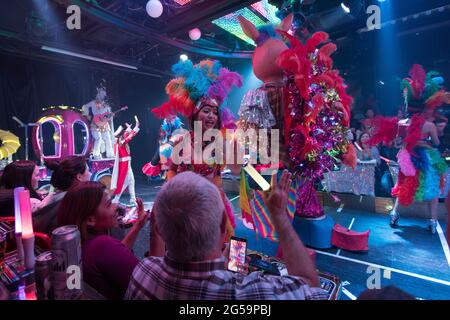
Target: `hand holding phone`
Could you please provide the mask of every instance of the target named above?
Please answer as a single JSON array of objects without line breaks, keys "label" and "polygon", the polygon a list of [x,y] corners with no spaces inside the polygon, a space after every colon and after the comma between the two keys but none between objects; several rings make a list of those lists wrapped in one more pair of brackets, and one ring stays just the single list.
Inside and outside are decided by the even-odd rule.
[{"label": "hand holding phone", "polygon": [[246,254],[247,240],[242,238],[235,237],[231,237],[230,242],[229,251],[229,255],[227,269],[234,272],[247,273]]}]

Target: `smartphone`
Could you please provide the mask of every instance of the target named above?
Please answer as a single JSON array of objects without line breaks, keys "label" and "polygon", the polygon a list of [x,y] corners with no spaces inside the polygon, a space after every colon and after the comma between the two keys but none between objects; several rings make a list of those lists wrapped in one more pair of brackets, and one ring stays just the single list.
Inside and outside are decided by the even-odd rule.
[{"label": "smartphone", "polygon": [[235,237],[231,237],[230,242],[229,254],[228,263],[228,270],[235,272],[245,273],[246,271],[245,265],[246,261],[246,256],[247,240],[242,238]]}]

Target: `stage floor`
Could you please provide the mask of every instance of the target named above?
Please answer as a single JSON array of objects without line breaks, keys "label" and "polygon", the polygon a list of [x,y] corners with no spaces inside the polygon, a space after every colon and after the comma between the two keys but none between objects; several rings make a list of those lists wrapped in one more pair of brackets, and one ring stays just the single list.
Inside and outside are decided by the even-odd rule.
[{"label": "stage floor", "polygon": [[[362,231],[371,230],[369,238],[369,251],[365,253],[355,253],[335,248],[324,250],[317,250],[317,268],[322,271],[337,275],[344,284],[341,299],[345,300],[354,299],[370,285],[376,285],[378,276],[379,283],[382,287],[393,285],[421,299],[431,300],[450,299],[450,254],[445,238],[446,220],[439,220],[438,233],[432,235],[427,229],[427,220],[409,217],[401,218],[398,227],[394,229],[389,226],[388,215],[347,209],[344,208],[341,212],[337,212],[336,208],[325,208],[327,213],[338,223],[355,231]],[[137,179],[136,184],[137,195],[147,202],[152,202],[160,188],[161,182]],[[141,258],[148,249],[149,239],[148,226],[141,233],[135,245],[134,251]],[[240,218],[239,198],[237,194],[227,194],[234,208],[236,216]],[[127,195],[123,195],[122,201],[127,201]]]}]

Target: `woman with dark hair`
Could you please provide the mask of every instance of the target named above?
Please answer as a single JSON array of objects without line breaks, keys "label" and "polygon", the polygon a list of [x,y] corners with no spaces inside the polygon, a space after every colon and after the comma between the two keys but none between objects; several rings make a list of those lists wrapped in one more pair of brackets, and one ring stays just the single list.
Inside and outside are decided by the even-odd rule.
[{"label": "woman with dark hair", "polygon": [[371,137],[370,133],[366,132],[363,132],[359,138],[357,144],[356,148],[357,156],[359,162],[366,162],[364,163],[370,162],[374,163],[378,165],[380,162],[379,152],[377,147],[368,145],[368,141],[369,141]]},{"label": "woman with dark hair", "polygon": [[39,176],[39,169],[35,162],[27,160],[20,160],[11,163],[6,166],[3,172],[0,183],[0,207],[0,215],[5,216],[14,215],[14,188],[19,187],[23,187],[29,191],[31,206],[33,212],[39,209],[43,204],[43,197],[35,190],[38,188]]},{"label": "woman with dark hair", "polygon": [[[177,114],[185,115],[189,121],[189,131],[177,141],[174,142],[174,146],[167,175],[168,180],[172,178],[179,173],[187,171],[194,172],[206,178],[216,185],[220,191],[225,205],[227,217],[227,230],[230,238],[234,232],[235,222],[232,207],[223,190],[221,173],[225,166],[223,156],[214,147],[214,135],[222,130],[235,127],[231,113],[223,105],[229,93],[233,86],[241,86],[242,78],[239,74],[222,67],[220,62],[216,60],[203,60],[194,65],[191,60],[175,64],[172,68],[177,77],[169,82],[166,87],[170,100],[159,107],[152,110],[159,117],[175,116]],[[212,136],[209,141],[205,141],[204,136],[210,134]]]},{"label": "woman with dark hair", "polygon": [[34,226],[36,231],[48,234],[51,234],[52,230],[57,227],[56,215],[58,208],[68,189],[80,182],[89,181],[91,176],[89,168],[86,161],[83,157],[73,156],[69,156],[60,161],[50,161],[46,162],[46,166],[53,171],[51,179],[51,183],[55,190],[48,195],[45,200],[45,205],[35,212],[33,219]]},{"label": "woman with dark hair", "polygon": [[123,299],[134,267],[138,264],[138,260],[131,251],[134,243],[140,231],[145,225],[147,216],[141,199],[137,199],[138,211],[138,218],[129,232],[122,241],[116,239],[108,235],[108,230],[118,226],[118,206],[113,203],[109,194],[100,182],[79,182],[67,192],[58,210],[58,225],[77,225],[81,234],[83,272],[84,280],[100,293],[109,299]]}]

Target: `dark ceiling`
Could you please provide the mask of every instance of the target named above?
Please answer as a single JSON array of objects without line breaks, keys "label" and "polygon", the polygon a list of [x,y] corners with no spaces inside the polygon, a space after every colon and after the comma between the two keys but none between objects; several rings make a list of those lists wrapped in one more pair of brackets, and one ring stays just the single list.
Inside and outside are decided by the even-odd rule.
[{"label": "dark ceiling", "polygon": [[[179,5],[173,0],[161,0],[165,9],[161,17],[154,19],[147,15],[145,8],[147,0],[22,0],[18,1],[0,0],[1,5],[0,20],[0,51],[8,54],[50,60],[56,63],[90,63],[95,66],[100,64],[40,50],[42,46],[50,46],[135,66],[138,70],[127,70],[149,75],[160,76],[168,75],[170,66],[177,60],[180,53],[187,53],[194,60],[207,56],[226,58],[249,58],[254,47],[214,25],[211,21],[258,1],[216,0],[194,0],[183,6]],[[355,65],[359,58],[365,58],[368,50],[376,44],[374,32],[364,32],[367,16],[365,9],[372,4],[379,4],[378,0],[347,0],[346,2],[352,9],[351,14],[345,14],[341,7],[341,0],[296,0],[275,1],[268,0],[286,12],[294,12],[299,27],[305,34],[321,30],[329,32],[332,39],[338,43],[341,55],[338,57],[343,65]],[[421,34],[441,35],[447,39],[450,28],[450,7],[444,7],[443,11],[437,9],[450,4],[450,0],[386,0],[392,8],[391,17],[382,16],[383,21],[390,20],[398,38]],[[65,9],[72,4],[77,4],[81,9],[81,30],[67,30],[66,25],[67,14]],[[202,29],[202,38],[197,41],[189,40],[188,31],[195,27]]]}]

